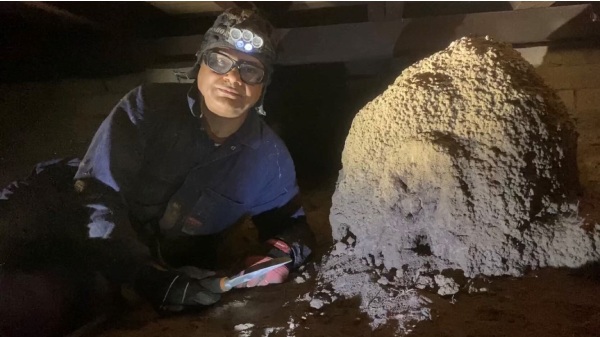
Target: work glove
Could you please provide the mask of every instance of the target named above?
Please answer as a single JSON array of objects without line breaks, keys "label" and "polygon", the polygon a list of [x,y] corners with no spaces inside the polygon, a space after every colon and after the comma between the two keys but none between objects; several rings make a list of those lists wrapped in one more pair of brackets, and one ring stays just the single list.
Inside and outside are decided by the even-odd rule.
[{"label": "work glove", "polygon": [[201,285],[200,280],[209,277],[214,276],[215,272],[200,269],[190,266],[183,267],[177,270],[162,270],[154,266],[143,266],[136,278],[135,287],[139,294],[149,300],[156,310],[160,312],[178,312],[188,309],[198,308],[216,303],[220,299],[220,295],[212,292]]},{"label": "work glove", "polygon": [[[249,288],[259,286],[265,286],[271,284],[277,284],[285,282],[289,276],[291,263],[276,268],[261,276],[239,285],[235,288]],[[267,241],[267,243],[272,248],[266,256],[251,256],[245,259],[245,267],[248,268],[257,264],[269,261],[275,258],[289,256],[291,251],[290,247],[284,242],[280,240],[275,239]]]}]

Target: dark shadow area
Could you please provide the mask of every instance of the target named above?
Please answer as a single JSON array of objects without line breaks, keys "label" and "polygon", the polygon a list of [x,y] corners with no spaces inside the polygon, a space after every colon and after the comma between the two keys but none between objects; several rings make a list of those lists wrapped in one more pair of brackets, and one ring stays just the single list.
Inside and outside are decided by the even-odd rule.
[{"label": "dark shadow area", "polygon": [[347,109],[346,80],[344,64],[325,64],[323,65],[310,65],[291,67],[280,67],[275,71],[273,80],[268,89],[265,105],[267,113],[266,120],[282,138],[288,147],[295,161],[298,179],[308,183],[317,185],[335,176],[341,167],[340,158],[343,144],[347,131],[346,127],[355,115]]},{"label": "dark shadow area", "polygon": [[584,266],[570,270],[570,274],[576,277],[580,277],[598,282],[600,284],[600,261],[596,261],[585,264]]},{"label": "dark shadow area", "polygon": [[447,47],[456,37],[455,29],[463,23],[465,16],[457,14],[457,15],[439,17],[434,20],[417,20],[411,21],[403,27],[394,46],[393,55],[397,57],[405,57],[410,59],[415,62]]},{"label": "dark shadow area", "polygon": [[8,200],[4,199],[7,190],[3,190],[0,200],[0,311],[0,335],[4,337],[48,337],[61,336],[91,319],[110,305],[114,290],[98,272],[100,268],[90,248],[93,244],[85,243],[87,234],[85,224],[87,213],[79,204],[71,185],[73,171],[52,168],[19,181],[10,189]]},{"label": "dark shadow area", "polygon": [[379,73],[368,76],[351,76],[343,63],[334,63],[279,67],[275,71],[272,82],[268,88],[265,103],[265,108],[267,112],[266,121],[284,140],[295,162],[298,179],[304,187],[314,187],[334,183],[341,168],[341,155],[347,135],[354,117],[364,105],[382,93],[387,87],[400,73],[398,69],[387,66]]}]

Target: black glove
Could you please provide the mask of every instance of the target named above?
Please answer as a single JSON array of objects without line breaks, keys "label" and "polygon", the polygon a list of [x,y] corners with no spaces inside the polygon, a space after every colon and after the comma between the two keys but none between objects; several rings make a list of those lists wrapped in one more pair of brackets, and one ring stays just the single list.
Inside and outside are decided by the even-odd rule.
[{"label": "black glove", "polygon": [[153,266],[144,266],[137,275],[135,283],[135,287],[139,294],[149,300],[158,311],[177,312],[187,309],[196,308],[213,304],[217,302],[220,298],[219,294],[213,293],[201,285],[200,280],[214,275],[215,273],[211,271],[203,270],[190,266],[184,267],[178,270],[160,270]]}]

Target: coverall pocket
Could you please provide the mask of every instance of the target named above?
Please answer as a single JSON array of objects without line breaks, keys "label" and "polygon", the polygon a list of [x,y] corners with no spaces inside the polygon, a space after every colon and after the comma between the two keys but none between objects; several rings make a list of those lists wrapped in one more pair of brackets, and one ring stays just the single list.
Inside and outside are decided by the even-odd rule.
[{"label": "coverall pocket", "polygon": [[247,213],[247,208],[245,204],[237,202],[211,189],[205,189],[187,217],[183,219],[182,232],[191,235],[205,235],[218,233],[226,229],[234,224]]}]

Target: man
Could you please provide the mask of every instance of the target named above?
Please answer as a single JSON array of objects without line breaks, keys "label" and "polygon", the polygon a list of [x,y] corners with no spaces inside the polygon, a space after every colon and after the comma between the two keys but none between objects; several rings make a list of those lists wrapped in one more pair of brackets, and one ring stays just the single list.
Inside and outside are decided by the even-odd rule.
[{"label": "man", "polygon": [[214,248],[220,233],[246,216],[251,216],[259,232],[259,236],[270,248],[264,256],[252,259],[253,263],[289,255],[293,262],[270,272],[264,278],[246,283],[248,287],[284,282],[290,270],[302,264],[310,253],[309,243],[312,235],[298,201],[293,162],[284,144],[262,120],[258,114],[263,114],[262,101],[273,70],[275,47],[269,37],[272,29],[268,22],[253,12],[234,8],[222,13],[204,36],[195,65],[190,74],[196,81],[194,85],[172,84],[143,85],[133,90],[122,99],[99,128],[75,176],[75,188],[90,211],[89,234],[104,253],[102,269],[115,282],[134,282],[138,291],[161,310],[176,311],[215,303],[220,297],[201,286],[199,279],[212,274],[189,266],[214,267]]}]

